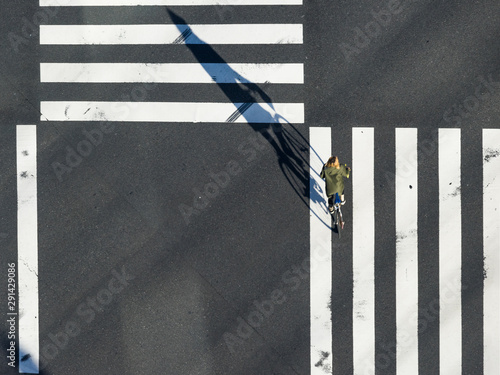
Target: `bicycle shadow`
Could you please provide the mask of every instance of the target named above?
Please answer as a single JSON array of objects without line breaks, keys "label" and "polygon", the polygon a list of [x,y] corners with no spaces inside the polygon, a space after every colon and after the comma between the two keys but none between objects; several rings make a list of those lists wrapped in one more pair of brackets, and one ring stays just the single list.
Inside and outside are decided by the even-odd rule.
[{"label": "bicycle shadow", "polygon": [[[243,117],[251,128],[262,135],[274,149],[280,168],[291,186],[302,201],[317,218],[325,225],[330,228],[332,227],[320,217],[316,211],[318,208],[327,213],[327,208],[323,189],[310,174],[309,169],[318,176],[320,172],[312,169],[310,162],[307,158],[307,150],[309,150],[310,158],[317,157],[323,166],[324,162],[296,127],[283,116],[277,112],[272,100],[263,89],[232,69],[230,65],[208,44],[199,38],[184,19],[167,8],[167,12],[181,34],[173,43],[186,45],[198,62],[210,76],[230,101],[236,108],[232,115],[225,122],[235,122],[239,117]],[[246,102],[237,106],[243,96]],[[273,136],[265,138],[264,131]],[[217,80],[223,75],[223,83]],[[205,61],[210,58],[211,64]],[[260,122],[255,122],[256,117]],[[195,47],[200,45],[204,48]]]}]

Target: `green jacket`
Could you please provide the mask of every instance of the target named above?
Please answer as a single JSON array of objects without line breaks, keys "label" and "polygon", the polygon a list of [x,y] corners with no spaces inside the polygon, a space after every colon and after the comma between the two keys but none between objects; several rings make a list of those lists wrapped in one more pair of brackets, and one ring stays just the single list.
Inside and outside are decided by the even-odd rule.
[{"label": "green jacket", "polygon": [[344,177],[349,178],[349,171],[345,165],[341,165],[339,169],[337,169],[334,167],[327,167],[324,165],[321,172],[320,177],[325,180],[326,186],[326,195],[331,196],[338,192],[339,196],[343,193],[344,189]]}]

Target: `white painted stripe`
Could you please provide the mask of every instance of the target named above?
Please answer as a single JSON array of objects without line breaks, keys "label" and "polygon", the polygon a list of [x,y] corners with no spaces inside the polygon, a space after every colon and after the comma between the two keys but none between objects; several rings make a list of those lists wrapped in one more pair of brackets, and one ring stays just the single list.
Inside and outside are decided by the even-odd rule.
[{"label": "white painted stripe", "polygon": [[255,64],[251,63],[235,64],[204,63],[156,64],[121,63],[40,63],[40,70],[41,82],[111,83],[130,82],[179,83],[256,83],[289,84],[303,84],[303,64]]},{"label": "white painted stripe", "polygon": [[[231,115],[244,103],[155,102],[91,102],[75,101],[71,102],[55,101],[43,101],[41,105],[41,121],[113,121],[136,122],[226,122]],[[280,123],[304,123],[304,103],[253,103],[233,122],[242,123]]]},{"label": "white painted stripe", "polygon": [[332,291],[332,244],[331,217],[328,211],[326,203],[325,183],[319,176],[323,165],[331,155],[331,127],[311,127],[310,132],[310,257],[311,261],[310,284],[311,354],[311,375],[323,375],[327,373],[332,373],[332,330],[331,311],[328,306],[332,303],[331,299]]},{"label": "white painted stripe", "polygon": [[418,244],[417,221],[418,205],[417,194],[418,190],[417,181],[417,128],[396,128],[396,176],[395,180],[396,196],[396,339],[397,367],[395,372],[399,375],[418,375]]},{"label": "white painted stripe", "polygon": [[374,274],[374,134],[374,128],[353,128],[352,138],[353,142],[352,160],[353,176],[352,186],[353,192],[353,358],[354,375],[374,374],[375,370],[375,297]]},{"label": "white painted stripe", "polygon": [[[38,274],[37,195],[37,142],[35,125],[17,125],[17,188],[18,210],[18,263],[19,323],[19,373],[38,373],[39,351]],[[21,361],[22,356],[30,354],[30,360]]]},{"label": "white painted stripe", "polygon": [[440,374],[462,374],[462,330],[461,307],[461,202],[461,166],[460,129],[439,129],[439,283],[440,297],[439,301],[440,311]]},{"label": "white painted stripe", "polygon": [[498,375],[500,371],[500,129],[483,129],[483,228],[484,264],[486,275],[484,283],[484,375]]},{"label": "white painted stripe", "polygon": [[259,5],[302,5],[302,0],[104,0],[40,0],[39,2],[40,6],[122,6],[210,6],[208,5],[225,6],[229,5],[232,6]]},{"label": "white painted stripe", "polygon": [[[302,24],[227,24],[205,25],[178,25],[166,24],[164,25],[40,25],[40,45],[113,45],[144,44],[148,45],[165,44],[208,44],[212,45],[223,44],[303,44]],[[183,32],[185,37],[180,36]]]}]

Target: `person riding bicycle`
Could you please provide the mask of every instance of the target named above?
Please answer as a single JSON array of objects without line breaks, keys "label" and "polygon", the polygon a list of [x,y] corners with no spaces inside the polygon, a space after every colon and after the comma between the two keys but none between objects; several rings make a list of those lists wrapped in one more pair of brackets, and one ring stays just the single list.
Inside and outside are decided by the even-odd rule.
[{"label": "person riding bicycle", "polygon": [[339,160],[337,156],[333,156],[328,159],[327,163],[323,166],[320,177],[325,180],[325,186],[326,194],[328,198],[328,207],[330,212],[333,212],[334,198],[337,192],[341,198],[341,205],[345,204],[344,193],[344,177],[349,178],[349,172],[352,170],[345,165],[340,166]]}]

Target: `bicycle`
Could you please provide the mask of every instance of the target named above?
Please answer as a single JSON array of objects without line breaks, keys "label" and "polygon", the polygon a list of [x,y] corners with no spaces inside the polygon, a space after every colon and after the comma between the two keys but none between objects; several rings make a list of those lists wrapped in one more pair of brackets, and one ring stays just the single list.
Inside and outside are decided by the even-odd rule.
[{"label": "bicycle", "polygon": [[344,222],[341,209],[341,200],[338,194],[339,193],[335,193],[333,208],[335,208],[330,212],[336,228],[338,235],[339,238],[341,238],[341,231],[344,227],[345,222]]}]

